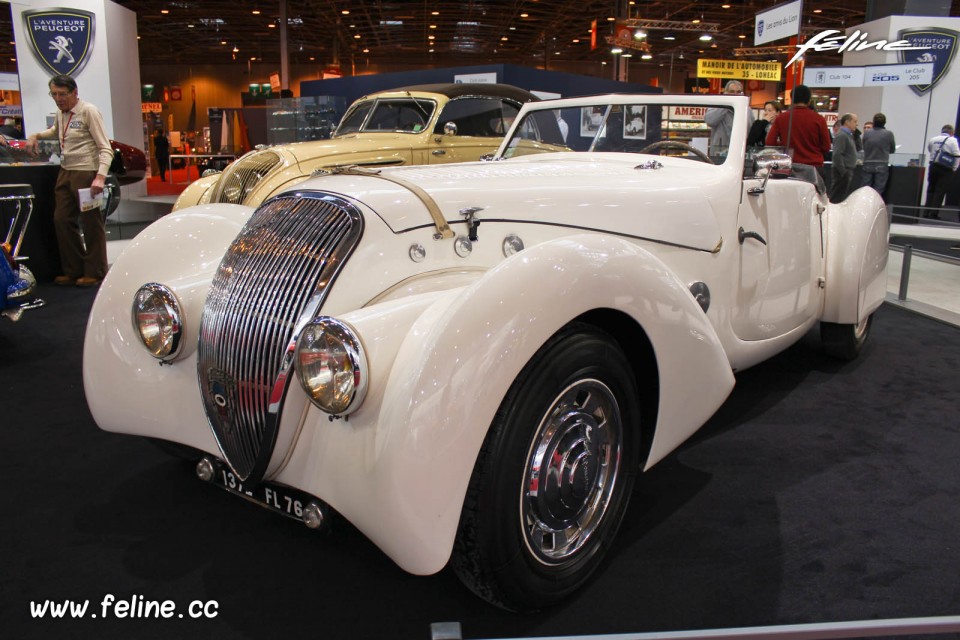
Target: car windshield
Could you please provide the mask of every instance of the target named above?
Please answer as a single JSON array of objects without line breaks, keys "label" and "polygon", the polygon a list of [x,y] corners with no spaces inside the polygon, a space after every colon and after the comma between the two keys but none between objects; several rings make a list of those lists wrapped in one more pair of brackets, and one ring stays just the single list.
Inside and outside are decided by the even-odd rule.
[{"label": "car windshield", "polygon": [[437,104],[433,101],[426,99],[398,98],[396,99],[374,99],[355,104],[343,118],[334,135],[336,137],[359,132],[385,132],[418,133],[428,127]]},{"label": "car windshield", "polygon": [[734,111],[732,107],[721,105],[685,104],[679,96],[676,101],[638,104],[615,104],[605,103],[530,110],[515,128],[502,153],[503,158],[559,152],[602,152],[647,153],[673,156],[703,161],[707,158],[717,164],[724,162],[727,154]]}]

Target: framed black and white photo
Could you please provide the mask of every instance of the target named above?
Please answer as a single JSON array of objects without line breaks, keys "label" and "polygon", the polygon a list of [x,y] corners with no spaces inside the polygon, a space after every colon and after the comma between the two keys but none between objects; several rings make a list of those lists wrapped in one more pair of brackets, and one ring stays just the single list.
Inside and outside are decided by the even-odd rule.
[{"label": "framed black and white photo", "polygon": [[623,139],[645,140],[647,137],[647,109],[646,105],[626,105],[625,110],[623,128]]}]

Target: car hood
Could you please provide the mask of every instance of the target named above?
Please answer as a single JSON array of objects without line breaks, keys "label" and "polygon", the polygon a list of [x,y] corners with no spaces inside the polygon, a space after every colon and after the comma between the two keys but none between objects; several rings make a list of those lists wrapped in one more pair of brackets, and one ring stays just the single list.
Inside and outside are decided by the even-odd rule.
[{"label": "car hood", "polygon": [[[412,146],[418,143],[419,137],[414,134],[384,133],[380,134],[352,134],[328,140],[292,143],[270,150],[278,151],[282,150],[299,165],[325,165],[324,159],[331,158],[336,165],[352,164],[351,156],[355,154],[364,154],[362,160],[358,159],[359,164],[391,164],[394,158],[399,160],[407,156]],[[339,155],[345,156],[342,160],[330,157]]]},{"label": "car hood", "polygon": [[[477,208],[476,218],[482,222],[493,220],[556,225],[577,229],[604,231],[708,251],[716,250],[721,240],[720,229],[708,194],[725,189],[722,185],[733,177],[731,171],[689,160],[615,154],[552,154],[565,157],[542,161],[543,155],[505,161],[383,169],[382,176],[417,185],[434,199],[449,224],[463,223],[462,209]],[[297,187],[335,193],[361,201],[375,211],[393,231],[400,232],[431,224],[431,219],[410,189],[377,177],[335,174],[313,178]],[[657,168],[638,168],[646,162],[656,163]]]}]

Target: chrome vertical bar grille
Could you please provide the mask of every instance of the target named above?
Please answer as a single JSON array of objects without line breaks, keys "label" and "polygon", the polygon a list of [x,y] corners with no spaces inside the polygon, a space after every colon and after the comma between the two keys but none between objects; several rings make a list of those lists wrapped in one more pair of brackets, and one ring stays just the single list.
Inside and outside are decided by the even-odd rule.
[{"label": "chrome vertical bar grille", "polygon": [[259,208],[233,242],[220,265],[208,293],[201,322],[198,355],[198,376],[206,414],[225,460],[239,477],[250,484],[260,481],[272,454],[286,390],[292,373],[292,347],[302,326],[316,315],[332,283],[362,235],[362,216],[351,204],[335,197],[314,193],[299,193],[272,199]]},{"label": "chrome vertical bar grille", "polygon": [[266,150],[245,155],[227,167],[216,185],[210,201],[235,204],[242,204],[246,198],[260,181],[281,164],[281,157],[273,151]]}]

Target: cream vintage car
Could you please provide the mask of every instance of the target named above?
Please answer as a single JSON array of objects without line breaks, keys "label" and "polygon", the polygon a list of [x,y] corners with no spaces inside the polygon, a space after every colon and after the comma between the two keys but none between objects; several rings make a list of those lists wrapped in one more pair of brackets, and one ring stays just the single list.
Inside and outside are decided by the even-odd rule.
[{"label": "cream vintage car", "polygon": [[205,176],[192,183],[180,194],[173,207],[174,211],[192,205],[219,202],[257,206],[269,197],[307,178],[314,171],[349,165],[380,167],[415,164],[438,164],[479,160],[484,155],[494,153],[523,103],[539,98],[527,91],[505,84],[451,83],[418,86],[376,93],[360,98],[351,105],[331,139],[279,145],[251,151],[227,166],[222,173]]},{"label": "cream vintage car", "polygon": [[[753,159],[745,156],[748,100],[741,96],[612,95],[525,104],[492,162],[382,169],[347,168],[311,178],[253,208],[232,203],[185,208],[158,221],[137,237],[109,271],[91,311],[84,349],[84,382],[91,412],[102,429],[167,441],[196,458],[199,477],[312,527],[325,527],[334,512],[347,519],[408,573],[434,574],[450,563],[471,590],[499,606],[520,610],[542,608],[570,595],[588,579],[614,541],[635,481],[687,439],[726,401],[738,372],[775,355],[818,326],[828,352],[848,359],[859,355],[885,291],[889,215],[873,189],[859,189],[841,204],[830,204],[815,173],[776,153]],[[730,150],[720,159],[667,135],[705,108],[727,109],[733,120]]]}]

